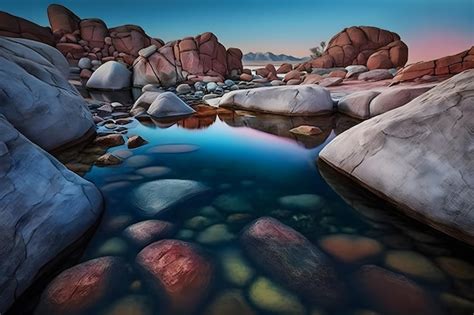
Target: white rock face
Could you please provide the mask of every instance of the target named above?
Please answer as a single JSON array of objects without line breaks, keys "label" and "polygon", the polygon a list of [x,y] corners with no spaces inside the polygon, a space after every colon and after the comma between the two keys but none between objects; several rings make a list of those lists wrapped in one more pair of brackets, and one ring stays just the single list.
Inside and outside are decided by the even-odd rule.
[{"label": "white rock face", "polygon": [[195,111],[183,101],[172,92],[165,92],[159,94],[147,110],[147,113],[152,116],[159,118],[163,118],[183,116],[188,115],[195,113]]},{"label": "white rock face", "polygon": [[102,207],[102,198],[100,192],[90,183],[71,172],[47,153],[29,141],[14,128],[4,117],[0,115],[0,276],[0,312],[4,313],[17,297],[27,289],[37,277],[43,267],[67,247],[82,236],[98,220]]},{"label": "white rock face", "polygon": [[380,193],[400,205],[410,215],[444,232],[474,245],[474,165],[473,161],[474,151],[473,131],[474,127],[474,70],[468,70],[446,81],[405,105],[368,120],[339,135],[321,151],[320,158],[341,171],[360,181],[372,190]]},{"label": "white rock face", "polygon": [[219,101],[219,106],[230,106],[248,110],[288,115],[317,115],[331,112],[333,109],[333,103],[329,91],[317,85],[301,85],[297,86],[267,87],[246,90],[237,90],[224,95]]},{"label": "white rock face", "polygon": [[[95,130],[95,124],[84,100],[80,94],[66,79],[67,75],[63,63],[68,63],[59,51],[49,46],[33,41],[0,37],[0,114],[4,115],[10,123],[26,137],[44,149],[51,150],[78,139]],[[67,64],[67,73],[70,68]]]},{"label": "white rock face", "polygon": [[159,95],[165,91],[145,91],[135,102],[131,110],[130,111],[133,115],[137,115],[146,112],[146,111],[158,96]]},{"label": "white rock face", "polygon": [[114,61],[108,61],[102,65],[95,71],[89,79],[86,84],[87,88],[97,89],[112,90],[118,90],[127,88],[131,87],[131,81],[132,73],[128,70],[126,66],[121,63]]}]

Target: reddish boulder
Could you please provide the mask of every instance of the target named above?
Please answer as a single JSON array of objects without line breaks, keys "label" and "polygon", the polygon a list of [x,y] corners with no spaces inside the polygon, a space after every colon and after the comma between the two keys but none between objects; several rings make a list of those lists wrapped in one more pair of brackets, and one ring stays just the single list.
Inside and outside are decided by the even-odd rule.
[{"label": "reddish boulder", "polygon": [[235,70],[237,75],[242,73],[243,71],[242,59],[243,55],[241,50],[237,48],[230,48],[228,49],[227,50],[227,67],[230,75],[234,69]]},{"label": "reddish boulder", "polygon": [[53,46],[55,45],[55,40],[50,28],[44,27],[41,26],[22,18],[0,11],[0,36],[31,39],[37,41]]},{"label": "reddish boulder", "polygon": [[40,302],[35,314],[73,314],[82,312],[86,313],[86,311],[115,292],[121,289],[120,282],[123,282],[123,276],[127,277],[128,270],[121,258],[108,256],[95,259],[82,263],[64,271],[57,276],[47,287],[42,293]]},{"label": "reddish boulder", "polygon": [[58,38],[62,37],[65,33],[73,33],[79,29],[80,18],[71,11],[63,6],[55,4],[52,4],[48,6],[47,12],[52,31]]},{"label": "reddish boulder", "polygon": [[88,19],[80,21],[80,34],[83,40],[87,41],[89,47],[94,48],[103,48],[105,44],[104,40],[108,35],[108,30],[106,24],[102,20],[98,19]]},{"label": "reddish boulder", "polygon": [[301,76],[301,72],[298,70],[293,70],[286,74],[283,80],[284,81],[286,82],[290,80],[300,80]]},{"label": "reddish boulder", "polygon": [[243,248],[247,254],[258,266],[292,290],[298,293],[310,302],[330,308],[337,308],[345,304],[345,289],[343,283],[339,280],[336,272],[333,268],[328,257],[298,232],[274,219],[269,217],[262,217],[243,229],[240,240]]},{"label": "reddish boulder", "polygon": [[83,47],[81,45],[73,43],[59,43],[55,46],[59,51],[69,59],[79,59],[87,54]]},{"label": "reddish boulder", "polygon": [[166,221],[154,220],[148,220],[146,221],[139,222],[127,227],[124,231],[124,235],[135,244],[138,246],[143,247],[157,240],[169,237],[174,233],[175,227],[172,223]]},{"label": "reddish boulder", "polygon": [[277,71],[277,74],[284,74],[289,72],[293,70],[293,68],[291,64],[287,63],[283,63],[282,66],[281,64]]},{"label": "reddish boulder", "polygon": [[163,240],[151,244],[143,249],[137,256],[136,261],[138,265],[143,271],[153,287],[163,294],[167,300],[169,310],[174,313],[183,313],[187,314],[196,309],[207,296],[211,287],[213,277],[214,269],[213,265],[202,255],[197,247],[189,243],[176,240]]},{"label": "reddish boulder", "polygon": [[[151,41],[142,28],[138,26],[134,25],[125,25],[109,29],[110,36],[112,40],[113,45],[118,53],[124,53],[131,56],[136,57],[138,56],[138,51],[142,49],[151,45]],[[160,43],[159,41],[156,42]]]}]

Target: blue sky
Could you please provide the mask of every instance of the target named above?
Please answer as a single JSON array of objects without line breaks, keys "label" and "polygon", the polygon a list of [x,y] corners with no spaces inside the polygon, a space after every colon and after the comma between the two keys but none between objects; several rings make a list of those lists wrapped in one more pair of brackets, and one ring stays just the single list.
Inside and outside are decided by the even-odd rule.
[{"label": "blue sky", "polygon": [[[253,51],[272,51],[276,53],[287,53],[299,56],[308,55],[308,49],[322,40],[327,40],[343,28],[354,25],[372,25],[398,32],[411,49],[410,60],[428,59],[467,49],[474,44],[474,0],[368,0],[364,1],[346,0],[331,1],[323,0],[220,0],[152,0],[148,1],[128,0],[59,0],[53,2],[65,5],[82,18],[97,17],[103,19],[110,27],[122,24],[139,24],[151,35],[167,41],[208,31],[213,31],[227,47],[233,46],[241,48],[244,52]],[[43,25],[48,25],[46,7],[53,1],[41,0],[0,0],[2,10],[27,18]]]}]

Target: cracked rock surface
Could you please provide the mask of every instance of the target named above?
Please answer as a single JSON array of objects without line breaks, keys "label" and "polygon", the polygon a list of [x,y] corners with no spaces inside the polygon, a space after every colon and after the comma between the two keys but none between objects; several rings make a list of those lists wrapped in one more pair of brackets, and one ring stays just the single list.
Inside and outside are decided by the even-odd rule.
[{"label": "cracked rock surface", "polygon": [[102,198],[95,186],[71,172],[46,152],[28,140],[9,123],[4,116],[0,114],[0,213],[1,217],[0,224],[0,312],[5,312],[15,299],[31,285],[42,268],[72,243],[81,237],[98,220],[102,207]]},{"label": "cracked rock surface", "polygon": [[474,165],[472,157],[474,156],[474,70],[467,70],[446,81],[405,105],[368,120],[354,127],[337,137],[321,151],[320,158],[342,172],[361,182],[371,190],[379,193],[396,203],[411,216],[455,237],[474,245]]}]

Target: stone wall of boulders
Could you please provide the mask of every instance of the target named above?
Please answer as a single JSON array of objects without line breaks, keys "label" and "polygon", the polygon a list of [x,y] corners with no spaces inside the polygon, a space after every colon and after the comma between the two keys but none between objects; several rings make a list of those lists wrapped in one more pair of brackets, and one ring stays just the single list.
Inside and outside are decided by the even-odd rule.
[{"label": "stone wall of boulders", "polygon": [[411,64],[401,69],[394,78],[394,82],[409,81],[419,79],[428,76],[449,76],[457,74],[468,69],[474,68],[474,46],[469,49],[455,55],[443,57],[435,60],[419,62],[414,64]]},{"label": "stone wall of boulders", "polygon": [[351,65],[366,65],[370,70],[375,69],[387,69],[401,67],[405,65],[408,59],[408,46],[401,40],[399,35],[393,32],[374,27],[364,26],[353,26],[343,30],[331,38],[323,55],[299,66],[299,70],[307,70],[313,68],[345,67]]}]

